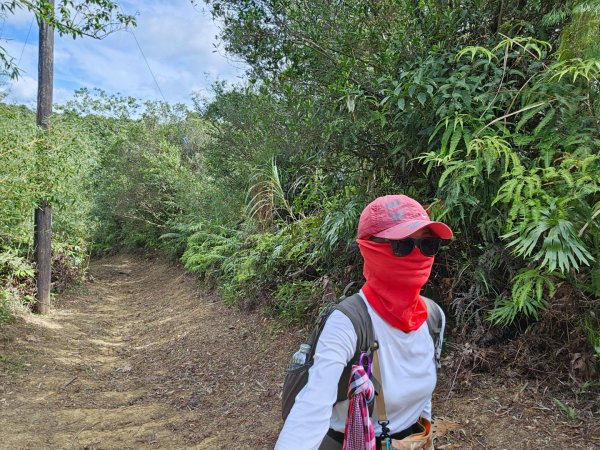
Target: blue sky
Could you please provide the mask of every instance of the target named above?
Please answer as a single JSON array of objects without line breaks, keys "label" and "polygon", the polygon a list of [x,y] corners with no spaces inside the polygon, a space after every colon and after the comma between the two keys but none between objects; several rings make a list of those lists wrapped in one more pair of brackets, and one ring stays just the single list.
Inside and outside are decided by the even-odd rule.
[{"label": "blue sky", "polygon": [[[159,85],[160,92],[156,85],[132,34],[126,31],[119,31],[101,40],[82,38],[74,40],[70,37],[55,35],[54,103],[63,103],[71,98],[74,90],[82,87],[103,89],[110,94],[120,94],[146,100],[162,99],[160,90],[168,102],[191,103],[191,94],[196,91],[209,96],[211,84],[217,80],[235,83],[242,81],[244,74],[244,64],[227,56],[215,37],[218,33],[218,27],[213,21],[209,11],[202,3],[194,8],[189,0],[125,0],[118,2],[127,14],[137,13],[137,27],[132,29]],[[0,20],[0,44],[17,62],[20,58],[21,77],[2,88],[10,93],[5,101],[35,106],[37,91],[37,73],[38,27],[32,15],[25,10]]]}]

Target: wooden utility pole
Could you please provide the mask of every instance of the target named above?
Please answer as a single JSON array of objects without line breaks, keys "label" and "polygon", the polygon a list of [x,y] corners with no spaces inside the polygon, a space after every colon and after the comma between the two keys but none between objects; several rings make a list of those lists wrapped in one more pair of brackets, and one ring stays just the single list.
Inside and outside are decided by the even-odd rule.
[{"label": "wooden utility pole", "polygon": [[[47,199],[41,199],[34,216],[34,247],[37,273],[36,278],[37,291],[35,309],[36,313],[45,314],[49,312],[50,302],[51,267],[51,235],[52,213],[51,207]],[[54,28],[47,23],[44,19],[39,17],[39,52],[37,109],[36,122],[46,133],[49,128],[49,119],[52,111],[53,93],[53,65],[54,43]],[[52,12],[54,11],[54,0],[47,0]]]}]

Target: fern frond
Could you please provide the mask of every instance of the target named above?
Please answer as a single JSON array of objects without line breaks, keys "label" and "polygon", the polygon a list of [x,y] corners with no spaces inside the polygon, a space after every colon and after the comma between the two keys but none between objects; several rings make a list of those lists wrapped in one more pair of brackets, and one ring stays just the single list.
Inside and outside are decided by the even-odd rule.
[{"label": "fern frond", "polygon": [[514,277],[510,299],[503,299],[498,301],[489,315],[488,319],[498,325],[507,326],[513,323],[517,316],[521,314],[539,319],[539,311],[545,308],[548,302],[554,295],[556,291],[556,286],[553,279],[558,275],[546,272],[538,266],[534,268],[526,268],[522,270]]},{"label": "fern frond", "polygon": [[476,138],[470,141],[467,150],[467,156],[473,153],[476,158],[485,162],[486,173],[490,174],[493,170],[497,162],[503,160],[504,164],[504,173],[508,172],[512,163],[512,170],[516,170],[521,165],[518,157],[513,151],[508,141],[496,135],[492,136],[485,136],[481,138]]},{"label": "fern frond", "polygon": [[600,79],[600,59],[588,59],[575,58],[558,62],[551,66],[549,72],[551,75],[549,80],[556,80],[560,81],[564,76],[568,76],[572,78],[573,83],[580,77],[586,79],[588,82]]},{"label": "fern frond", "polygon": [[491,51],[494,52],[508,48],[512,50],[514,46],[521,48],[537,59],[541,59],[544,54],[552,49],[552,45],[548,42],[531,37],[515,37],[513,38],[503,35],[504,39],[497,44]]},{"label": "fern frond", "polygon": [[571,17],[572,13],[571,9],[564,5],[554,9],[549,12],[542,18],[541,23],[544,26],[549,27],[553,27],[559,25],[563,23]]},{"label": "fern frond", "polygon": [[530,258],[534,261],[540,261],[540,266],[553,273],[557,268],[564,274],[572,269],[577,270],[583,265],[590,265],[594,258],[581,241],[572,222],[566,218],[566,211],[554,203],[545,210],[539,211],[539,217],[533,217],[522,226],[502,236],[503,239],[513,239],[507,244],[507,248],[512,249],[513,253],[521,257]]},{"label": "fern frond", "polygon": [[490,62],[494,59],[497,59],[497,56],[491,51],[484,47],[480,46],[467,46],[460,51],[456,56],[456,62],[463,56],[467,54],[471,54],[471,62],[474,60],[476,55],[480,54],[484,57],[488,59],[488,62]]}]

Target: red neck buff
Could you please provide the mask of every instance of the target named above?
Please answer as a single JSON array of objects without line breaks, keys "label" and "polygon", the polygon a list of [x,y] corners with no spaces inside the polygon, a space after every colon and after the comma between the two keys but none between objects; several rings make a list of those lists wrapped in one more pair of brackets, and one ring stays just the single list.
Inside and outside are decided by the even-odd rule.
[{"label": "red neck buff", "polygon": [[429,278],[434,258],[423,256],[417,247],[409,255],[402,257],[394,256],[389,243],[376,243],[372,241],[359,239],[358,242],[364,261],[363,273],[367,281],[362,288],[363,292],[369,303],[382,318],[394,327],[406,332],[413,331],[419,328],[427,319],[427,308],[425,302],[420,296],[420,291]]}]

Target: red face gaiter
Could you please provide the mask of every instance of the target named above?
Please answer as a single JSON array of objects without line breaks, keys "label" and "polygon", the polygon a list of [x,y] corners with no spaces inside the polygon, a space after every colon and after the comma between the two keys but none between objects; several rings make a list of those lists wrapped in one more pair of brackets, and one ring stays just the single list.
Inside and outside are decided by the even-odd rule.
[{"label": "red face gaiter", "polygon": [[402,257],[394,256],[389,243],[378,243],[367,240],[357,239],[364,261],[363,273],[367,281],[362,289],[369,303],[384,320],[394,327],[406,332],[413,331],[419,328],[427,319],[427,308],[425,302],[420,296],[420,291],[427,281],[433,265],[434,257],[423,256],[417,247],[409,255]]}]

